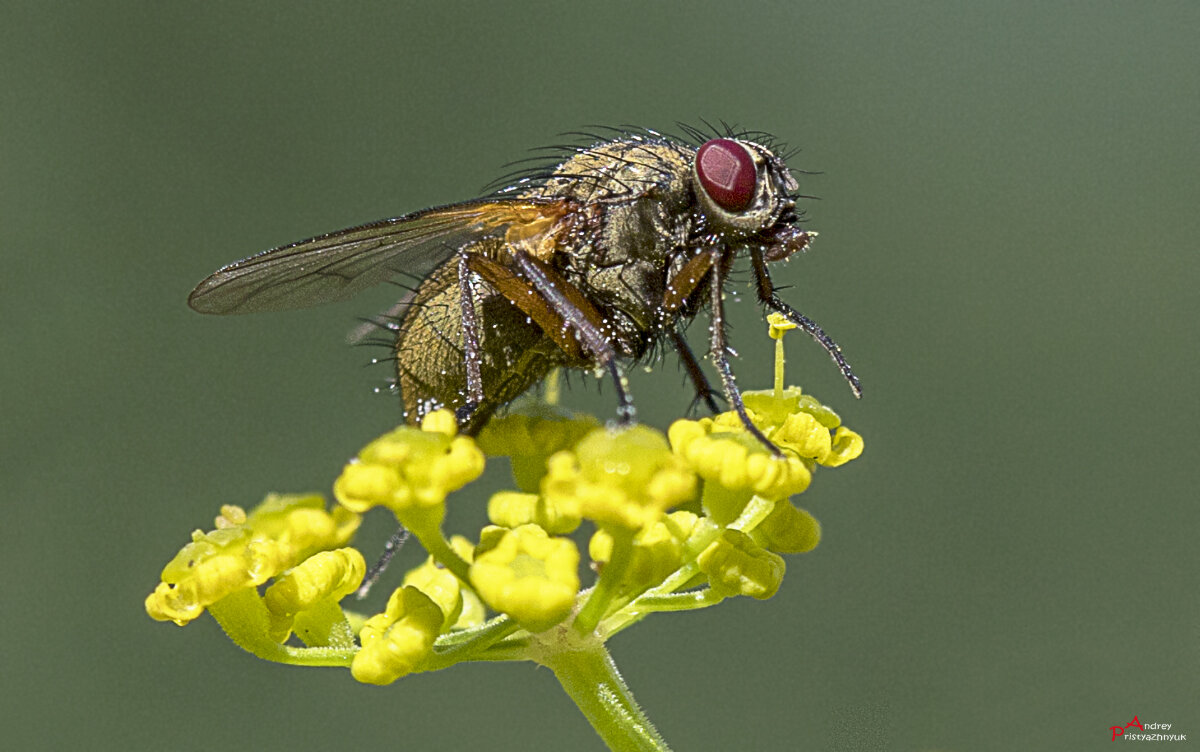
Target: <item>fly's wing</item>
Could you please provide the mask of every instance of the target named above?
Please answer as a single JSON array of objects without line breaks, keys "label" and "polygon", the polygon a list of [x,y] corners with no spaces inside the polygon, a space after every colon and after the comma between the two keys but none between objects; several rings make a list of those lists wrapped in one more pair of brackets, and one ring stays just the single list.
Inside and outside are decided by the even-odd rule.
[{"label": "fly's wing", "polygon": [[468,241],[491,234],[514,233],[522,236],[553,224],[569,210],[562,200],[517,199],[499,200],[491,199],[433,208],[320,236],[270,250],[223,267],[197,285],[188,298],[189,307],[203,314],[236,314],[295,309],[344,300],[369,287],[390,280],[399,273],[422,276]]}]

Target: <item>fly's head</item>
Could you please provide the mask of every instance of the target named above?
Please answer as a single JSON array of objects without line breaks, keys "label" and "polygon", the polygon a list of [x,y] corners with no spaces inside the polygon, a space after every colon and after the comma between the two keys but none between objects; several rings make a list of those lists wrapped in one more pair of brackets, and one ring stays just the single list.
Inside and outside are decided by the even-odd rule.
[{"label": "fly's head", "polygon": [[693,189],[699,205],[704,232],[731,245],[760,247],[767,262],[781,260],[808,246],[810,234],[798,228],[795,202],[798,185],[783,161],[764,146],[750,141],[731,138],[715,138],[699,146],[692,168]]}]

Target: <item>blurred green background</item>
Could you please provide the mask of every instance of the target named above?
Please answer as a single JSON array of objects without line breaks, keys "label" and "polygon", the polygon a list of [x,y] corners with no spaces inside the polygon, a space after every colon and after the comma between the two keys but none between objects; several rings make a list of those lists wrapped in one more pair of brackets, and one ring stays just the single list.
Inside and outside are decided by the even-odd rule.
[{"label": "blurred green background", "polygon": [[[163,563],[225,503],[253,504],[268,490],[326,490],[345,459],[399,418],[397,402],[371,393],[387,369],[361,367],[376,353],[343,344],[355,317],[386,308],[395,292],[381,289],[342,305],[284,314],[224,318],[193,315],[183,302],[192,285],[221,265],[278,243],[470,196],[528,150],[588,123],[657,127],[719,118],[770,131],[804,150],[791,164],[823,173],[802,180],[817,243],[807,256],[777,271],[789,300],[836,336],[863,379],[866,396],[856,403],[819,347],[789,338],[790,376],[836,408],[868,442],[863,460],[819,475],[802,501],[825,525],[819,550],[789,561],[789,577],[775,599],[651,619],[611,646],[633,690],[676,749],[946,750],[1095,749],[1135,715],[1200,738],[1197,469],[1200,290],[1200,6],[1194,3],[711,3],[473,3],[4,4],[0,11],[0,184],[4,523],[0,735],[7,749],[599,749],[600,743],[548,673],[527,664],[467,666],[378,689],[355,684],[346,672],[266,665],[235,649],[207,619],[185,630],[149,621],[141,606]],[[661,428],[688,406],[681,374],[671,361],[632,384],[645,420]],[[746,300],[732,309],[744,387],[769,383],[770,353],[757,308]],[[569,393],[568,404],[611,412],[611,391],[588,386]],[[456,506],[448,524],[465,530],[482,520],[482,501]],[[389,531],[380,517],[364,535],[370,547]]]}]

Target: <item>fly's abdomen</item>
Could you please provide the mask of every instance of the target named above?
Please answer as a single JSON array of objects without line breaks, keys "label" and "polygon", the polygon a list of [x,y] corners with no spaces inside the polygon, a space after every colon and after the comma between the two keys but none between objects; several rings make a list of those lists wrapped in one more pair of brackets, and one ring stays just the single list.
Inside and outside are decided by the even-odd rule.
[{"label": "fly's abdomen", "polygon": [[[397,382],[402,395],[407,422],[416,423],[428,412],[442,407],[454,410],[467,406],[468,397],[463,315],[456,263],[447,263],[421,284],[398,329],[395,346]],[[469,434],[477,431],[498,407],[513,400],[565,360],[562,350],[510,301],[485,283],[477,280],[475,301],[480,335],[480,366],[484,398],[462,429]]]}]

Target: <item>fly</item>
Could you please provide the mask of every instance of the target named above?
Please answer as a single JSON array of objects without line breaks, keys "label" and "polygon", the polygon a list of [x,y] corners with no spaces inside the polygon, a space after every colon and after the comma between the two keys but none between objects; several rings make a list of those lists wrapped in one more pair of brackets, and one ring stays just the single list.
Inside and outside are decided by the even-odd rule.
[{"label": "fly", "polygon": [[436,408],[452,408],[464,433],[475,434],[492,414],[558,367],[606,373],[615,385],[618,423],[633,424],[637,415],[624,371],[662,343],[675,349],[700,399],[716,412],[716,393],[682,334],[684,326],[706,307],[711,318],[709,353],[718,374],[722,394],[751,434],[778,455],[778,449],[750,422],[731,368],[723,295],[734,260],[749,257],[758,301],[793,322],[825,348],[857,397],[862,389],[839,347],[818,325],[779,298],[767,266],[807,248],[814,234],[799,227],[797,184],[768,134],[730,129],[708,135],[684,125],[685,139],[647,130],[614,131],[612,138],[590,133],[591,146],[552,147],[555,157],[503,178],[512,184],[488,196],[350,228],[269,250],[219,269],[193,289],[188,305],[205,314],[238,314],[302,308],[341,300],[403,274],[422,280],[380,323],[394,335],[395,373],[409,423]]}]

